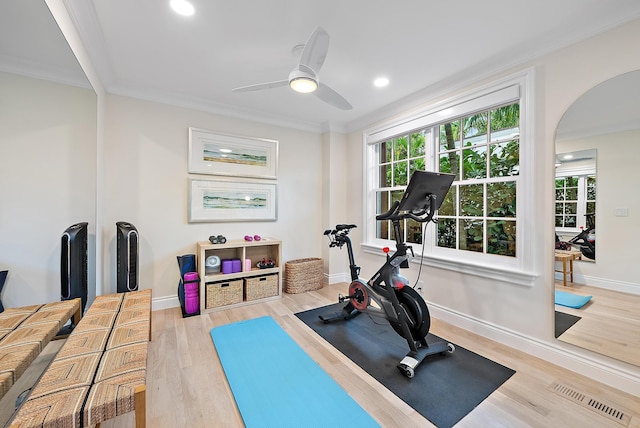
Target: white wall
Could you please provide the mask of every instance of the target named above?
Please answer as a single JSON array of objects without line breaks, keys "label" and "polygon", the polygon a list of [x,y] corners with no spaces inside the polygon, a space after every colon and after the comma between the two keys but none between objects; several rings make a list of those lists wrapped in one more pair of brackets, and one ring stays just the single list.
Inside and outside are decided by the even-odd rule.
[{"label": "white wall", "polygon": [[[525,226],[532,232],[530,245],[533,249],[533,272],[538,275],[529,288],[443,269],[423,267],[424,294],[436,316],[458,325],[597,378],[623,389],[640,393],[640,378],[636,367],[585,350],[561,343],[553,338],[553,317],[554,178],[555,130],[563,114],[578,97],[594,86],[616,75],[640,68],[640,44],[629,44],[628,40],[640,40],[640,19],[531,62],[468,86],[468,89],[531,67],[535,76],[535,86],[532,93],[535,113],[534,141],[527,142],[533,145],[535,184],[532,193],[521,195],[534,210],[533,223]],[[356,256],[364,277],[373,274],[382,262],[382,257],[365,253],[356,246]],[[353,165],[362,160],[362,129],[349,135],[349,157]],[[350,175],[349,201],[362,200],[362,173]],[[351,221],[363,222],[361,203],[354,202],[350,212]],[[413,282],[418,272],[414,265],[406,274]],[[450,97],[458,91],[440,91]],[[411,106],[406,113],[414,112],[421,107]],[[598,198],[603,196],[604,190],[599,188]],[[359,242],[360,236],[353,236],[354,242]],[[624,50],[611,47],[625,45]],[[429,102],[434,103],[442,99],[435,98]]]},{"label": "white wall", "polygon": [[2,301],[7,308],[60,300],[60,269],[61,237],[66,228],[76,222],[89,222],[89,284],[95,283],[95,240],[96,98],[93,91],[0,72],[0,270],[9,269],[9,276],[2,294]]},{"label": "white wall", "polygon": [[[344,179],[345,171],[353,167],[347,155],[346,135],[328,132],[322,135],[323,145],[323,174],[324,178],[323,193],[323,226],[325,230],[332,229],[338,224],[348,223],[346,215],[350,202],[347,198],[348,186]],[[323,244],[322,257],[325,261],[324,272],[329,283],[350,281],[348,257],[345,248],[341,252],[329,247],[329,241],[325,236]]]},{"label": "white wall", "polygon": [[[637,261],[638,245],[637,233],[640,229],[640,199],[636,196],[638,192],[638,180],[636,173],[640,156],[640,130],[635,130],[560,141],[556,143],[559,152],[567,152],[592,148],[597,149],[596,162],[597,173],[596,212],[596,242],[597,256],[596,263],[586,262],[574,262],[574,273],[577,282],[633,293],[640,293],[640,274],[635,265]],[[616,217],[615,212],[616,208],[626,208],[630,214],[625,217]]]},{"label": "white wall", "polygon": [[[165,300],[164,305],[177,305],[176,292],[179,275],[176,256],[196,252],[196,241],[207,241],[208,236],[221,234],[230,239],[241,239],[246,235],[259,235],[283,240],[283,260],[321,256],[323,240],[322,206],[323,184],[321,135],[228,118],[207,113],[117,96],[108,96],[104,163],[105,167],[104,220],[104,266],[105,272],[104,293],[114,292],[116,288],[115,237],[115,222],[128,221],[137,227],[140,238],[140,288],[152,288],[157,309],[159,300]],[[278,221],[268,222],[187,223],[188,195],[187,191],[189,174],[187,169],[188,127],[200,128],[228,134],[279,140],[278,197]],[[192,175],[196,177],[214,179],[216,176]]]}]

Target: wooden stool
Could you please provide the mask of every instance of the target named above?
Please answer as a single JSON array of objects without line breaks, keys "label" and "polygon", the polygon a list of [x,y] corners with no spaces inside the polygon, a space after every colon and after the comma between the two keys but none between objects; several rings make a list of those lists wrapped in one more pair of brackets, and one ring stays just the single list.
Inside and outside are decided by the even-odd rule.
[{"label": "wooden stool", "polygon": [[[562,273],[563,277],[563,285],[567,287],[567,274],[571,275],[570,276],[570,281],[573,282],[573,264],[574,256],[570,254],[562,254],[555,252],[555,260],[556,262],[560,261],[562,264],[562,270],[555,269],[555,273],[556,272]],[[566,268],[569,267],[569,270]]]}]

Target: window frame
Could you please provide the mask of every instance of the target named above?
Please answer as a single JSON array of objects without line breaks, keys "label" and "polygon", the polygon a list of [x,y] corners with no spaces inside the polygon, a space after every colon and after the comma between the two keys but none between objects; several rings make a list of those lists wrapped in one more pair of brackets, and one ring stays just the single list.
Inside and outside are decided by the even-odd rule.
[{"label": "window frame", "polygon": [[[460,117],[515,102],[520,103],[520,169],[516,181],[517,197],[516,231],[517,241],[515,258],[489,254],[475,254],[469,251],[438,247],[435,242],[435,226],[427,226],[424,249],[420,244],[412,244],[416,256],[412,262],[422,261],[427,265],[503,280],[520,285],[531,285],[536,274],[531,273],[533,250],[524,243],[530,241],[533,231],[525,229],[524,225],[530,224],[532,212],[530,199],[522,195],[533,195],[533,126],[533,105],[532,94],[533,70],[530,69],[440,102],[411,114],[405,115],[363,132],[363,229],[361,246],[366,253],[380,254],[380,248],[394,245],[393,241],[376,238],[376,200],[375,195],[377,172],[376,145],[402,135],[408,135]],[[428,170],[435,171],[436,163],[433,139],[435,132],[431,132],[429,144],[425,143],[426,157],[425,164]],[[505,272],[510,274],[507,278]]]}]

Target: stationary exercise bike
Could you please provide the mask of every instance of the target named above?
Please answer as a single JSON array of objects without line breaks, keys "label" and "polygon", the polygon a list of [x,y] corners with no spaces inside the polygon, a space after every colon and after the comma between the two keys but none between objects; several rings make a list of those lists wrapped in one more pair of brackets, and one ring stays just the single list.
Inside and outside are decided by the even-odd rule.
[{"label": "stationary exercise bike", "polygon": [[427,356],[455,352],[454,344],[442,342],[427,344],[426,337],[430,327],[430,316],[426,303],[419,293],[409,285],[409,280],[399,273],[400,268],[409,268],[409,257],[414,255],[412,248],[404,242],[400,225],[403,220],[409,218],[422,223],[432,221],[435,212],[440,206],[453,180],[454,175],[417,171],[413,175],[401,200],[394,202],[389,211],[375,216],[378,221],[391,221],[396,241],[396,251],[390,256],[387,249],[386,261],[367,283],[359,278],[360,267],[355,264],[354,255],[349,233],[357,225],[349,224],[339,224],[332,230],[327,230],[323,233],[329,238],[331,248],[335,247],[342,248],[346,243],[350,267],[351,281],[348,290],[348,296],[339,295],[339,302],[349,301],[341,311],[318,317],[325,323],[341,320],[349,320],[361,313],[366,313],[386,319],[394,330],[407,341],[410,350],[396,367],[408,378],[413,377],[418,366]]},{"label": "stationary exercise bike", "polygon": [[595,247],[595,213],[590,213],[585,215],[587,225],[586,229],[581,226],[581,232],[567,242],[570,244],[578,246],[582,254],[589,259],[596,260]]}]

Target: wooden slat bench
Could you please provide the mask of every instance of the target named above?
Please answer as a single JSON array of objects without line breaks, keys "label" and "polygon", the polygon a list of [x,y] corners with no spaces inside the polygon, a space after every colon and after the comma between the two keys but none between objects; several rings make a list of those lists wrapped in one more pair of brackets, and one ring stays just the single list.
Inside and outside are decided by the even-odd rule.
[{"label": "wooden slat bench", "polygon": [[17,308],[8,308],[0,314],[0,398],[2,398],[60,330],[72,317],[75,324],[79,323],[81,316],[81,298],[39,305],[34,305]]},{"label": "wooden slat bench", "polygon": [[136,427],[146,427],[146,367],[148,343],[151,339],[151,289],[97,297],[32,390],[27,400],[22,406],[11,423],[11,427],[83,427],[98,426],[102,422],[135,410]]}]

